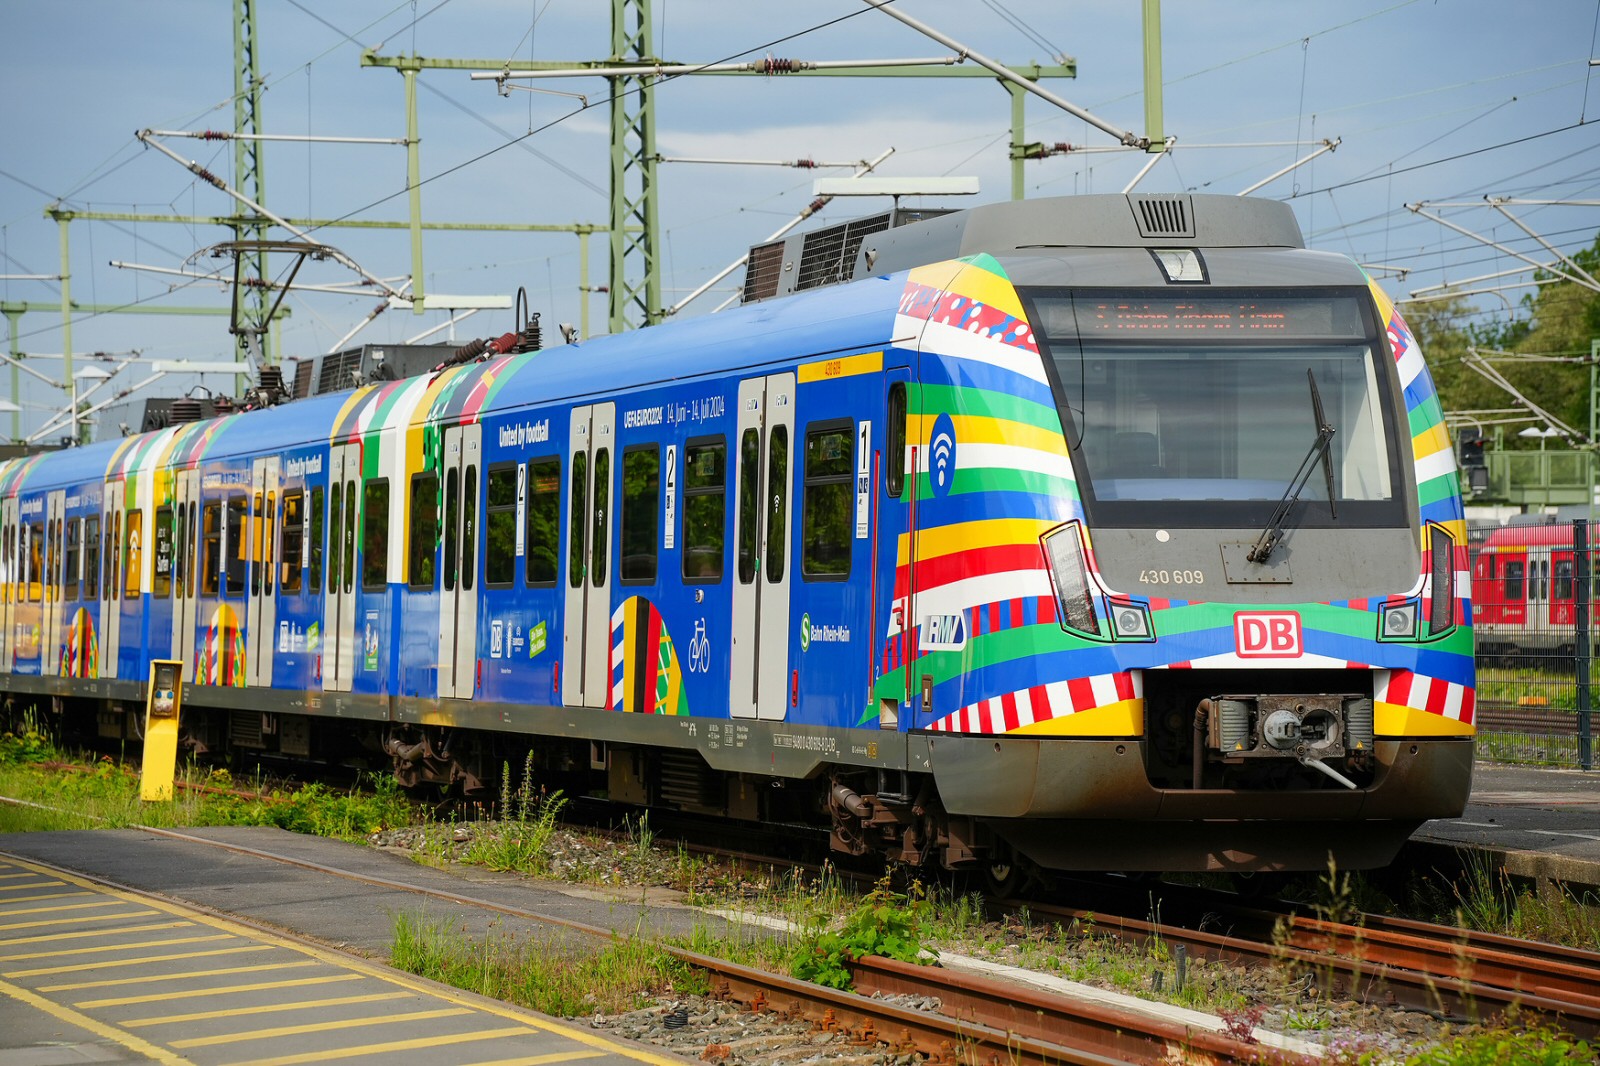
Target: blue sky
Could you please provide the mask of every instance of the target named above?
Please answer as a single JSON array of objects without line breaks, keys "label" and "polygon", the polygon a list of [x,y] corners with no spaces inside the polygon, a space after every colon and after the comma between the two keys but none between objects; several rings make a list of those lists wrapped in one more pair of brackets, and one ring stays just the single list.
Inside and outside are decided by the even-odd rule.
[{"label": "blue sky", "polygon": [[[1546,261],[1550,257],[1482,197],[1600,201],[1600,68],[1592,68],[1600,0],[1351,0],[1338,4],[1285,0],[1167,0],[1163,14],[1165,129],[1179,146],[1141,181],[1139,191],[1239,192],[1308,152],[1285,142],[1340,139],[1339,147],[1256,194],[1291,201],[1312,246],[1407,271],[1381,277],[1391,294],[1514,268],[1518,260],[1407,210],[1408,202],[1472,202],[1435,212],[1464,228]],[[223,195],[133,137],[135,130],[232,128],[232,27],[229,0],[55,1],[0,0],[0,275],[60,273],[59,227],[43,213],[54,200],[76,210],[223,215],[234,209]],[[1009,197],[1009,98],[989,79],[733,78],[679,78],[657,88],[658,149],[668,157],[858,160],[894,147],[885,176],[976,175],[982,203]],[[394,71],[361,68],[357,41],[386,55],[543,60],[603,59],[610,50],[610,5],[593,0],[258,0],[264,132],[396,139],[406,133],[402,80]],[[432,221],[606,224],[608,112],[565,97],[515,92],[507,99],[463,73],[431,70],[418,79],[423,214]],[[1143,131],[1140,4],[1124,0],[898,0],[907,13],[1008,64],[1074,56],[1079,77],[1047,83],[1051,90],[1121,128]],[[657,54],[680,63],[778,57],[812,60],[940,56],[949,50],[856,0],[797,3],[655,0]],[[664,283],[671,304],[793,216],[812,198],[812,180],[849,172],[671,163],[661,165]],[[523,285],[547,324],[580,321],[579,241],[569,234],[429,234],[423,251],[429,292],[508,295]],[[228,231],[171,224],[79,221],[70,226],[72,293],[79,302],[226,307],[224,288],[108,265],[115,259],[173,270]],[[405,151],[400,146],[273,143],[265,151],[266,205],[293,217],[405,218]],[[140,352],[139,359],[231,359],[225,318],[104,315],[74,319],[73,351]],[[1119,191],[1148,160],[1137,153],[1090,152],[1028,163],[1028,197]],[[324,352],[373,309],[374,296],[291,294],[284,356]],[[1529,227],[1566,252],[1590,245],[1600,229],[1600,208],[1567,204],[1511,208]],[[410,272],[405,235],[339,228],[318,233],[373,274],[392,279]],[[1107,148],[1113,139],[1038,99],[1027,102],[1028,140]],[[42,356],[63,351],[59,310],[22,314],[17,346]],[[396,343],[444,321],[391,310],[356,339]],[[233,150],[224,143],[169,139],[171,148],[231,181]],[[59,281],[0,280],[0,300],[58,306]],[[510,312],[484,312],[455,327],[461,341],[511,329]],[[25,434],[62,395],[24,378]],[[335,265],[307,265],[298,281],[332,285],[355,277]],[[839,221],[883,205],[837,200],[813,224]],[[1515,291],[1477,298],[1482,318],[1504,316]],[[605,283],[605,241],[591,240],[590,285]],[[603,99],[601,79],[542,84]],[[730,292],[738,273],[684,313],[707,312]],[[110,385],[124,389],[149,375],[135,363]],[[604,329],[604,296],[589,297],[593,330]],[[42,358],[27,365],[58,378],[61,362]],[[209,374],[204,384],[227,390],[232,378]]]}]

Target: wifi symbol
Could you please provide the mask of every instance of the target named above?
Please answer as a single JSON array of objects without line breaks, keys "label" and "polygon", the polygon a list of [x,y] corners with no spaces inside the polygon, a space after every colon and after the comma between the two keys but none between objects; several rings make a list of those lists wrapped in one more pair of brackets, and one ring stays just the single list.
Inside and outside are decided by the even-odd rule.
[{"label": "wifi symbol", "polygon": [[947,496],[951,486],[955,469],[956,445],[953,423],[948,413],[941,413],[933,426],[930,448],[931,460],[931,487],[937,496]]}]

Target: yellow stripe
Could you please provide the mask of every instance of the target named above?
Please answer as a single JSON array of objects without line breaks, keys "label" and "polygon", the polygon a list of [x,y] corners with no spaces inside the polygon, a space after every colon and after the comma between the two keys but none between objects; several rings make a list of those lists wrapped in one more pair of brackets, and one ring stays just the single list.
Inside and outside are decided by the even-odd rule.
[{"label": "yellow stripe", "polygon": [[1374,732],[1378,737],[1409,736],[1425,736],[1441,737],[1474,735],[1476,731],[1473,726],[1443,716],[1407,706],[1376,701],[1374,713]]},{"label": "yellow stripe", "polygon": [[89,948],[74,949],[69,951],[57,951],[11,955],[0,955],[0,961],[21,961],[40,958],[52,958],[67,955],[83,955],[160,946],[237,939],[230,934],[146,941],[117,945],[106,945]]},{"label": "yellow stripe", "polygon": [[247,984],[125,997],[81,1001],[74,1003],[75,1008],[91,1008],[119,1006],[267,990],[280,988],[303,987],[363,979],[365,975],[358,973],[349,972],[319,977],[273,982],[260,982]]},{"label": "yellow stripe", "polygon": [[1412,439],[1414,456],[1419,460],[1427,457],[1437,452],[1452,447],[1445,424],[1441,423],[1417,433]]},{"label": "yellow stripe", "polygon": [[[35,896],[24,897],[17,899],[0,899],[0,907],[7,907],[13,903],[34,902],[53,899],[78,897],[90,894],[83,891],[74,891],[70,892],[48,893]],[[3,911],[6,916],[14,912]],[[22,913],[35,913],[32,911],[23,911]]]},{"label": "yellow stripe", "polygon": [[178,1049],[214,1046],[231,1043],[332,1031],[401,1022],[426,1020],[467,1015],[474,1013],[465,1007],[456,1007],[361,1018],[342,1019],[234,1033],[172,1041],[171,1046]]},{"label": "yellow stripe", "polygon": [[[48,881],[35,881],[31,883],[5,886],[0,892],[8,893],[13,891],[28,890],[50,887],[60,887],[66,883],[57,879]],[[4,899],[0,897],[0,904],[4,904]]]},{"label": "yellow stripe", "polygon": [[6,910],[0,913],[7,917],[19,915],[45,913],[58,913],[64,911],[78,910],[102,907],[114,906],[127,901],[112,899],[100,899],[92,902],[57,906],[30,908],[15,910]]},{"label": "yellow stripe", "polygon": [[58,1005],[21,987],[0,981],[0,993],[43,1012],[68,1024],[76,1026],[164,1066],[191,1066],[190,1061],[163,1048],[126,1033],[114,1026],[104,1024],[94,1019]]},{"label": "yellow stripe", "polygon": [[1144,708],[1142,699],[1129,699],[1032,724],[1008,731],[1008,735],[1022,734],[1060,736],[1138,737],[1143,735]]},{"label": "yellow stripe", "polygon": [[863,374],[881,372],[883,363],[883,352],[878,352],[821,360],[799,365],[797,372],[797,379],[800,384],[836,379]]},{"label": "yellow stripe", "polygon": [[24,977],[47,976],[125,966],[142,965],[150,963],[216,956],[272,949],[273,945],[261,944],[252,944],[243,946],[206,951],[187,952],[170,955],[147,956],[122,960],[106,960],[62,966],[9,971],[0,976],[20,978]]},{"label": "yellow stripe", "polygon": [[50,919],[0,924],[0,931],[5,931],[93,922],[100,922],[117,919],[141,917],[158,913],[150,910],[141,911],[83,916],[70,918]]},{"label": "yellow stripe", "polygon": [[[467,1033],[446,1035],[367,1045],[357,1048],[328,1049],[289,1056],[278,1056],[229,1064],[229,1066],[291,1066],[336,1058],[348,1058],[384,1054],[515,1036],[525,1036],[539,1031],[521,1026]],[[593,1057],[575,1055],[570,1057]]]},{"label": "yellow stripe", "polygon": [[[1061,433],[1004,418],[973,415],[952,415],[951,419],[957,441],[963,444],[998,444],[1029,448],[1057,455],[1067,455],[1064,438]],[[908,418],[907,439],[913,442],[929,440],[937,416],[913,415]]]},{"label": "yellow stripe", "polygon": [[564,1052],[543,1055],[480,1061],[475,1063],[465,1063],[460,1066],[546,1066],[546,1064],[561,1063],[600,1056],[603,1052],[586,1052],[568,1053]]},{"label": "yellow stripe", "polygon": [[1039,536],[1059,523],[1050,520],[1034,519],[995,519],[960,523],[917,532],[918,558],[922,561],[960,551],[1012,544],[1037,543]]},{"label": "yellow stripe", "polygon": [[0,945],[13,945],[68,940],[179,928],[193,927],[193,923],[188,921],[172,921],[163,923],[119,928],[88,930],[6,939],[0,939]]},{"label": "yellow stripe", "polygon": [[122,1024],[127,1027],[141,1027],[209,1020],[218,1018],[347,1005],[377,1002],[411,998],[413,993],[400,991],[257,1005],[126,1020]]},{"label": "yellow stripe", "polygon": [[293,962],[264,964],[214,969],[155,974],[140,974],[128,977],[95,981],[39,986],[38,990],[42,992],[74,991],[134,984],[146,984],[157,981],[182,980],[196,978],[210,978],[237,974],[321,965],[313,959]]},{"label": "yellow stripe", "polygon": [[1015,289],[1008,279],[980,267],[965,264],[962,271],[947,287],[948,291],[968,297],[987,306],[994,307],[1008,314],[1019,317],[1023,317],[1023,309]]}]

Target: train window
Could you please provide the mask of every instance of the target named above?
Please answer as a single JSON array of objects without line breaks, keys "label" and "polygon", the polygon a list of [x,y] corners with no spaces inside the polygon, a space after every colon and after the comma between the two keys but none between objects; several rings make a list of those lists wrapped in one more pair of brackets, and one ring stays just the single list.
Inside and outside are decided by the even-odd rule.
[{"label": "train window", "polygon": [[66,520],[65,563],[66,599],[77,600],[81,598],[81,569],[82,561],[81,526],[80,519],[74,517]]},{"label": "train window", "polygon": [[221,538],[221,502],[209,502],[204,505],[201,536],[200,577],[200,591],[203,596],[215,597],[219,590]]},{"label": "train window", "polygon": [[345,521],[341,567],[343,578],[343,592],[347,594],[353,590],[355,578],[355,545],[358,517],[355,483],[354,479],[344,482],[344,499]]},{"label": "train window", "polygon": [[251,595],[260,595],[263,588],[263,574],[265,555],[263,551],[264,517],[262,493],[256,492],[251,499],[251,513],[249,518],[250,544],[249,558],[251,573]]},{"label": "train window", "polygon": [[532,460],[528,464],[527,524],[525,550],[526,582],[529,586],[553,587],[557,582],[560,521],[560,461],[558,457],[551,456]]},{"label": "train window", "polygon": [[438,505],[438,477],[432,473],[420,473],[413,476],[411,484],[410,529],[410,541],[408,559],[408,579],[410,587],[421,589],[434,587],[439,520]]},{"label": "train window", "polygon": [[807,579],[842,580],[848,576],[851,562],[854,465],[854,426],[847,421],[808,426],[806,442],[802,573]]},{"label": "train window", "polygon": [[310,562],[308,578],[308,587],[314,591],[320,590],[324,559],[324,488],[314,487],[311,493],[311,502],[309,510],[310,526],[309,532],[310,548]]},{"label": "train window", "polygon": [[885,489],[890,498],[900,498],[904,489],[906,454],[907,388],[906,383],[896,381],[890,386],[887,409]]},{"label": "train window", "polygon": [[83,600],[90,601],[98,599],[101,560],[100,555],[100,519],[98,515],[92,515],[84,519],[84,561],[83,565],[84,581]]},{"label": "train window", "polygon": [[225,505],[225,541],[227,548],[224,561],[225,571],[225,594],[230,595],[242,595],[245,590],[247,551],[245,539],[247,502],[244,493],[235,493],[227,498]]},{"label": "train window", "polygon": [[478,468],[474,465],[468,465],[462,479],[462,503],[463,519],[461,545],[461,570],[460,585],[463,590],[470,591],[474,586],[476,571],[476,555],[478,484]]},{"label": "train window", "polygon": [[171,593],[173,566],[173,509],[169,506],[157,508],[153,531],[155,552],[152,591],[153,596],[164,599],[169,597]]},{"label": "train window", "polygon": [[660,514],[660,454],[658,444],[628,447],[623,453],[620,580],[624,583],[653,583],[656,577]]},{"label": "train window", "polygon": [[571,477],[570,497],[571,495],[569,542],[569,585],[574,589],[582,586],[584,574],[584,536],[587,520],[587,452],[574,453]]},{"label": "train window", "polygon": [[487,495],[485,521],[485,585],[492,587],[511,587],[515,576],[519,464],[504,463],[489,467],[487,474]]},{"label": "train window", "polygon": [[740,584],[750,584],[756,576],[758,564],[757,544],[758,540],[758,502],[760,438],[758,429],[746,428],[741,436],[739,461],[738,578]]},{"label": "train window", "polygon": [[596,450],[594,465],[595,506],[593,512],[593,536],[590,554],[590,587],[600,587],[606,583],[609,546],[608,519],[606,504],[609,493],[609,449],[601,448]]},{"label": "train window", "polygon": [[1574,572],[1573,561],[1569,558],[1554,561],[1554,598],[1560,600],[1573,600],[1573,584]]},{"label": "train window", "polygon": [[123,529],[123,512],[113,512],[110,531],[111,547],[106,585],[109,597],[114,601],[120,598],[123,559],[126,548]]},{"label": "train window", "polygon": [[187,501],[180,501],[176,508],[174,557],[172,562],[174,594],[180,598],[188,595],[187,584],[188,567],[185,549],[187,527]]},{"label": "train window", "polygon": [[1530,587],[1530,595],[1542,602],[1549,598],[1549,587],[1550,565],[1548,558],[1530,564],[1530,577],[1536,577],[1537,583],[1537,591],[1535,596],[1534,592]]},{"label": "train window", "polygon": [[195,592],[195,581],[194,577],[197,547],[197,529],[199,514],[197,505],[191,502],[189,509],[187,531],[184,552],[184,573],[185,595],[193,596]]},{"label": "train window", "polygon": [[452,468],[446,472],[445,487],[443,586],[446,591],[453,591],[456,586],[458,569],[457,565],[459,526],[459,470]]},{"label": "train window", "polygon": [[769,441],[767,482],[766,573],[768,583],[778,583],[783,580],[786,556],[786,501],[788,481],[788,426],[779,425],[772,428]]},{"label": "train window", "polygon": [[60,526],[59,519],[52,518],[47,521],[46,556],[46,579],[44,593],[46,601],[59,600],[59,579],[60,575],[59,556],[59,540]]},{"label": "train window", "polygon": [[40,598],[43,556],[43,531],[41,525],[30,523],[24,525],[25,545],[25,567],[27,591],[27,601],[38,602]]},{"label": "train window", "polygon": [[368,480],[363,487],[362,522],[362,586],[366,591],[382,590],[387,583],[389,504],[389,484],[386,478]]},{"label": "train window", "polygon": [[1524,563],[1519,560],[1507,560],[1505,567],[1505,600],[1521,602],[1524,598]]},{"label": "train window", "polygon": [[263,574],[263,591],[268,595],[273,594],[276,533],[278,517],[277,510],[276,493],[268,492],[266,499],[266,510],[263,517],[264,557]]},{"label": "train window", "polygon": [[726,496],[726,443],[723,437],[707,440],[689,441],[685,448],[683,523],[683,578],[689,582],[721,582],[724,565],[725,506]]},{"label": "train window", "polygon": [[302,586],[302,570],[304,558],[305,527],[304,492],[297,490],[284,493],[281,535],[282,544],[279,583],[280,591],[285,594],[299,592]]}]

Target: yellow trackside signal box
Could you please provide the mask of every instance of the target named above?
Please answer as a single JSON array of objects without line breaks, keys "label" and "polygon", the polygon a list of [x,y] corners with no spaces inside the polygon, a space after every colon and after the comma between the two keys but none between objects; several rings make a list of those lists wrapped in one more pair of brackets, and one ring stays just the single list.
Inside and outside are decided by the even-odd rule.
[{"label": "yellow trackside signal box", "polygon": [[170,801],[172,797],[179,729],[179,715],[181,706],[183,661],[175,660],[153,660],[147,688],[146,714],[141,782],[141,799],[145,801]]}]

